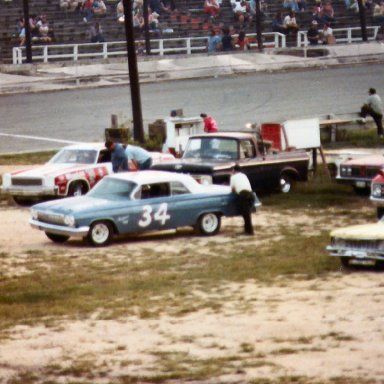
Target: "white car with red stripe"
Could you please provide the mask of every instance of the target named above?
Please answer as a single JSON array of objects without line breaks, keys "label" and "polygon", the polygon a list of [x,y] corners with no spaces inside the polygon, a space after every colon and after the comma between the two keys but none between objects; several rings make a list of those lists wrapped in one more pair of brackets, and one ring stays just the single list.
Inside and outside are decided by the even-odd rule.
[{"label": "white car with red stripe", "polygon": [[[110,155],[103,143],[82,143],[67,146],[63,148],[57,153],[43,166],[26,169],[4,174],[2,178],[3,182],[1,188],[1,192],[12,196],[17,203],[24,203],[34,199],[40,199],[56,197],[75,196],[83,195],[91,189],[100,180],[107,175],[113,173],[110,161]],[[171,154],[164,154],[153,152],[152,154],[154,163],[175,160]]]}]

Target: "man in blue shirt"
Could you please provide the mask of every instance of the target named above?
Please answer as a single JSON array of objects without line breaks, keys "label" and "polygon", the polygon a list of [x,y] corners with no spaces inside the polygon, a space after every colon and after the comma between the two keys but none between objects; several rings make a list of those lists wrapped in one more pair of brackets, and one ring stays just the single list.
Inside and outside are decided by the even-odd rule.
[{"label": "man in blue shirt", "polygon": [[131,145],[127,145],[126,149],[125,151],[128,158],[128,161],[132,161],[132,162],[138,170],[143,170],[148,169],[151,167],[152,163],[152,158],[149,152],[144,149],[140,147]]},{"label": "man in blue shirt", "polygon": [[116,172],[129,171],[128,162],[128,158],[125,149],[122,144],[119,143],[115,143],[109,140],[108,139],[105,143],[105,147],[111,152],[111,160],[112,164],[113,172]]}]

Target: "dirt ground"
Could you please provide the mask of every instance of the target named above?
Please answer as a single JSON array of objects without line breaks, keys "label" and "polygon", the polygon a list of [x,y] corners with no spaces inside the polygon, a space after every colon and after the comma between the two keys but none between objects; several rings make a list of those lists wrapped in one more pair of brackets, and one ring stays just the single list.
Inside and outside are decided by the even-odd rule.
[{"label": "dirt ground", "polygon": [[[368,381],[384,384],[383,348],[384,336],[384,279],[382,273],[359,271],[348,273],[341,271],[321,278],[304,281],[278,281],[274,284],[264,284],[254,281],[222,287],[222,291],[230,294],[231,300],[227,301],[220,311],[202,310],[180,317],[164,316],[158,319],[141,319],[133,316],[122,320],[63,320],[59,327],[29,326],[16,325],[0,342],[0,383],[10,383],[12,378],[25,372],[37,372],[55,364],[71,364],[90,356],[106,371],[105,377],[99,376],[93,383],[112,383],[115,378],[129,375],[146,376],[157,371],[152,352],[167,353],[184,353],[196,359],[221,359],[232,353],[241,354],[247,359],[247,351],[260,360],[227,374],[205,381],[211,383],[252,383],[261,378],[306,377],[309,383],[324,383],[337,378],[348,378],[341,383]],[[16,277],[25,273],[19,259],[25,257],[28,250],[56,250],[64,247],[50,242],[42,232],[34,230],[28,224],[29,209],[2,204],[0,208],[0,253],[11,254],[10,258],[2,258],[2,272]],[[269,226],[271,221],[279,219],[278,214],[263,208],[257,215],[258,224]],[[241,219],[224,219],[223,233],[229,224],[241,233]],[[144,240],[130,244],[130,251],[143,246]],[[225,235],[221,234],[209,239],[215,242],[225,241]],[[254,303],[251,308],[243,309],[239,303],[245,301]],[[311,217],[295,217],[296,222],[308,223]],[[155,247],[167,247],[160,239],[151,243]],[[63,375],[59,382],[65,383],[74,382]],[[172,241],[172,247],[178,247],[178,241]]]}]

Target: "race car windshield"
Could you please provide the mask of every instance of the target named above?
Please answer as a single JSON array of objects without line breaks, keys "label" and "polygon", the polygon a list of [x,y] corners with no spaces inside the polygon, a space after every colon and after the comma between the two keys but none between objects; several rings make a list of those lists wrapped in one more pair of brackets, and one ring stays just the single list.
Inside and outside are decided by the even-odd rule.
[{"label": "race car windshield", "polygon": [[98,183],[96,185],[87,195],[92,197],[108,199],[114,200],[119,199],[130,199],[132,192],[137,186],[137,184],[130,181],[108,178],[104,178]]},{"label": "race car windshield", "polygon": [[67,149],[63,149],[56,154],[48,163],[55,164],[63,163],[84,164],[92,164],[96,163],[97,154],[97,150],[83,150]]},{"label": "race car windshield", "polygon": [[235,159],[237,158],[237,140],[220,138],[215,137],[211,138],[206,136],[205,138],[201,138],[189,139],[186,149],[183,156],[184,159],[189,159],[193,158],[198,159],[220,159],[224,160]]}]

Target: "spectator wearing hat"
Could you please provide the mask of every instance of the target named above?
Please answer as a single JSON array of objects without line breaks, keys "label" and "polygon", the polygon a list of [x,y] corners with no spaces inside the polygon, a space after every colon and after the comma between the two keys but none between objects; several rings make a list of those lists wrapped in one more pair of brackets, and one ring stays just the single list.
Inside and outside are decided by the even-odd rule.
[{"label": "spectator wearing hat", "polygon": [[315,20],[313,20],[310,27],[307,32],[307,37],[310,45],[318,45],[320,37],[320,35],[318,29],[318,22]]}]

